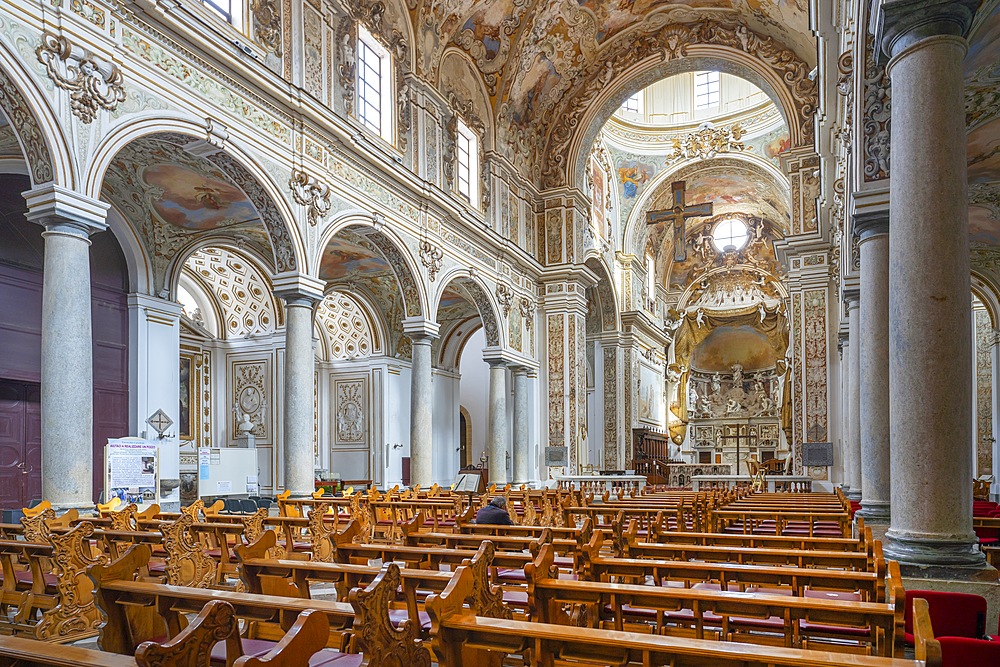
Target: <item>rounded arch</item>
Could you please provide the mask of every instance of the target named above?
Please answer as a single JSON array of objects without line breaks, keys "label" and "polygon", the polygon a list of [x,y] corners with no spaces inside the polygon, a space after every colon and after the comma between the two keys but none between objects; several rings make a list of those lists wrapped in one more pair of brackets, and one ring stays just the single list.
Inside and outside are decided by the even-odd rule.
[{"label": "rounded arch", "polygon": [[[751,81],[767,94],[779,108],[788,127],[792,147],[811,145],[814,137],[813,116],[818,107],[817,83],[809,79],[810,67],[792,51],[771,38],[762,37],[745,26],[708,20],[695,24],[670,24],[656,32],[624,44],[624,49],[612,53],[590,65],[581,78],[583,82],[554,116],[558,120],[544,140],[542,180],[546,188],[568,185],[583,190],[585,171],[581,159],[588,151],[601,127],[631,94],[647,85],[671,75],[701,69],[714,69],[727,72]],[[617,79],[618,85],[608,85]]]},{"label": "rounded arch", "polygon": [[[473,114],[474,118],[465,118],[466,122],[478,122],[482,124],[484,136],[482,150],[487,151],[493,150],[495,134],[494,120],[488,91],[471,56],[466,52],[455,47],[448,47],[443,53],[437,68],[435,86],[450,104],[461,107],[453,109],[461,115]],[[456,62],[454,68],[449,67],[449,62]],[[456,99],[452,100],[453,94]]]},{"label": "rounded arch", "polygon": [[[388,340],[385,324],[368,296],[359,290],[344,290],[331,287],[325,290],[323,303],[318,307],[314,324],[314,329],[318,335],[320,359],[324,361],[337,361],[359,357],[368,357],[385,354]],[[350,345],[358,343],[358,337],[363,339],[366,332],[369,338],[367,351],[362,348],[352,355]],[[338,297],[343,300],[333,312],[329,312],[328,301],[333,297]],[[358,327],[356,322],[351,320],[352,311],[360,317],[364,326]],[[338,346],[342,347],[340,356],[336,355]]]},{"label": "rounded arch", "polygon": [[170,261],[165,275],[164,284],[170,298],[176,300],[179,278],[188,260],[198,251],[208,248],[222,248],[237,254],[254,264],[261,273],[270,280],[274,274],[273,258],[264,257],[252,247],[237,244],[231,237],[221,233],[199,237],[179,250]]},{"label": "rounded arch", "polygon": [[998,328],[998,317],[1000,317],[1000,287],[997,281],[983,273],[973,270],[971,274],[971,288],[973,295],[977,297],[989,313],[993,328]]},{"label": "rounded arch", "polygon": [[155,282],[155,278],[151,261],[144,245],[132,226],[114,206],[110,206],[107,213],[106,222],[110,231],[116,238],[125,256],[129,274],[129,292],[153,294]]},{"label": "rounded arch", "polygon": [[59,121],[48,100],[32,77],[25,69],[21,58],[5,39],[0,38],[0,107],[14,130],[29,168],[29,176],[33,186],[51,181],[68,188],[77,189],[77,177],[68,140]]},{"label": "rounded arch", "polygon": [[178,114],[159,117],[130,120],[117,126],[106,135],[95,151],[87,167],[83,185],[86,195],[100,199],[105,175],[113,159],[128,144],[143,138],[159,139],[184,148],[193,144],[199,148],[199,153],[225,173],[246,196],[256,210],[267,233],[273,252],[272,264],[276,273],[294,271],[304,264],[305,248],[288,201],[283,195],[280,188],[230,136],[220,149],[209,140],[210,136],[204,120]]},{"label": "rounded arch", "polygon": [[602,328],[602,332],[620,331],[620,304],[611,269],[603,257],[591,252],[585,260],[585,265],[597,276],[597,282],[592,289],[596,290],[600,311]]},{"label": "rounded arch", "polygon": [[327,247],[337,234],[349,228],[361,227],[357,231],[369,239],[390,265],[399,283],[402,294],[406,317],[421,317],[430,312],[428,295],[417,278],[419,274],[416,262],[402,236],[386,224],[381,214],[355,209],[343,212],[332,219],[322,234],[316,254],[312,256],[309,269],[314,275],[319,275],[323,255]]},{"label": "rounded arch", "polygon": [[645,223],[646,215],[657,198],[663,194],[665,185],[679,178],[687,178],[702,170],[711,169],[730,160],[745,164],[749,171],[762,178],[770,180],[772,185],[788,193],[790,186],[787,177],[767,161],[754,156],[737,153],[727,153],[710,159],[687,159],[676,163],[658,174],[648,183],[632,208],[624,225],[622,243],[622,251],[640,256],[648,238],[650,228]]},{"label": "rounded arch", "polygon": [[502,326],[499,306],[494,300],[489,289],[481,277],[464,268],[452,268],[439,277],[438,288],[433,296],[433,312],[437,313],[442,296],[447,288],[453,284],[457,285],[468,294],[469,299],[479,312],[487,342],[488,347],[506,348],[506,327]]}]

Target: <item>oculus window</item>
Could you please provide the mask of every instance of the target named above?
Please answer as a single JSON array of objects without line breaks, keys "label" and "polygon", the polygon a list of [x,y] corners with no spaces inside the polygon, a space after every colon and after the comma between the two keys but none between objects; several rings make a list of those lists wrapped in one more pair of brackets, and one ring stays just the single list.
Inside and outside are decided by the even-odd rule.
[{"label": "oculus window", "polygon": [[712,233],[713,242],[719,251],[724,251],[728,248],[739,250],[746,244],[749,238],[749,233],[747,225],[738,219],[728,219],[718,223]]},{"label": "oculus window", "polygon": [[356,114],[359,121],[386,141],[392,143],[392,92],[391,88],[392,74],[391,59],[388,52],[363,26],[358,25],[357,59],[357,105]]}]

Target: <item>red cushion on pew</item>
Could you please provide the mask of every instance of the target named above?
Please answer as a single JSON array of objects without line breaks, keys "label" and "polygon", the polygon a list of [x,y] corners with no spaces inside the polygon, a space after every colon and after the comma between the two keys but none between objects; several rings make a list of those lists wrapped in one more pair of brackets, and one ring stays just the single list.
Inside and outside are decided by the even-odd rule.
[{"label": "red cushion on pew", "polygon": [[[399,627],[409,618],[407,610],[403,609],[389,609],[389,620],[395,627]],[[419,621],[422,629],[429,630],[431,625],[430,617],[426,612],[418,611]]]},{"label": "red cushion on pew", "polygon": [[871,633],[869,628],[832,625],[814,623],[804,620],[799,620],[800,628],[803,632],[814,633],[821,633],[829,635],[837,635],[855,637],[868,637]]},{"label": "red cushion on pew", "polygon": [[500,580],[514,582],[526,582],[526,578],[523,570],[513,568],[507,569],[499,568],[497,571],[497,575]]},{"label": "red cushion on pew", "polygon": [[[20,584],[28,586],[32,585],[33,579],[31,571],[27,570],[17,570],[15,573],[15,580]],[[43,576],[46,587],[55,587],[58,582],[58,578],[56,575],[49,573],[44,573]]]},{"label": "red cushion on pew", "polygon": [[[323,649],[311,656],[308,662],[308,667],[360,667],[364,656],[358,654],[341,653],[330,649]],[[264,640],[241,638],[242,647],[244,656],[261,657],[273,649],[277,642]],[[212,647],[211,658],[213,664],[225,664],[227,655],[225,642],[219,642]]]},{"label": "red cushion on pew", "polygon": [[982,640],[960,637],[937,637],[941,644],[942,658],[942,667],[967,667],[975,665],[1000,665],[1000,643]]},{"label": "red cushion on pew", "polygon": [[503,602],[508,606],[520,609],[528,609],[528,595],[526,591],[503,590]]}]

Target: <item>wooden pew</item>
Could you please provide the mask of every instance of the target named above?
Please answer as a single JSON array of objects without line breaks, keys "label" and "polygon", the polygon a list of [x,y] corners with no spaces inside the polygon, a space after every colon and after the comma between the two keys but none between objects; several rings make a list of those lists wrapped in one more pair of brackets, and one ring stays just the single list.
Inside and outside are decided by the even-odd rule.
[{"label": "wooden pew", "polygon": [[615,551],[617,557],[666,560],[694,560],[769,565],[785,565],[797,567],[812,567],[826,569],[844,569],[858,572],[884,570],[885,566],[880,543],[874,543],[872,556],[865,552],[829,551],[814,549],[802,550],[764,547],[741,547],[725,545],[710,545],[659,543],[624,541],[623,548]]},{"label": "wooden pew", "polygon": [[540,622],[560,622],[624,630],[626,626],[651,630],[657,634],[669,634],[803,648],[819,644],[838,650],[887,656],[902,655],[904,594],[901,589],[891,593],[892,604],[867,603],[772,595],[557,579],[551,576],[554,553],[545,544],[534,562],[525,567],[531,618]]},{"label": "wooden pew", "polygon": [[[238,657],[259,657],[262,662],[242,664],[266,664],[262,656],[275,651],[303,612],[310,611],[325,617],[327,624],[323,645],[338,648],[338,652],[325,650],[333,657],[351,647],[352,639],[365,653],[363,664],[400,664],[429,665],[429,653],[419,638],[419,623],[409,619],[395,624],[390,620],[388,603],[395,595],[402,579],[397,564],[387,563],[366,589],[351,589],[346,603],[229,591],[217,591],[139,581],[136,576],[149,554],[147,545],[135,545],[122,558],[108,565],[93,565],[90,572],[99,606],[107,618],[97,641],[103,651],[128,655],[143,641],[155,637],[176,637],[184,627],[187,614],[200,610],[210,601],[219,600],[230,604],[235,617],[243,620],[248,635],[229,639],[225,645],[224,658],[231,662]],[[222,647],[215,647],[214,661],[223,656]],[[391,663],[392,656],[405,656],[404,662]],[[297,662],[284,662],[289,665],[302,665],[300,653]]]},{"label": "wooden pew", "polygon": [[[650,579],[654,585],[675,585],[689,588],[714,586],[720,590],[757,590],[777,594],[788,594],[801,597],[805,595],[862,601],[886,602],[886,572],[884,566],[880,571],[864,572],[795,567],[697,561],[614,558],[604,557],[600,552],[604,541],[601,531],[595,531],[591,542],[580,550],[578,572],[584,580],[629,583],[644,583]],[[896,576],[896,581],[901,587],[901,580]],[[898,576],[898,565],[894,571]]]},{"label": "wooden pew", "polygon": [[919,661],[782,647],[756,646],[749,650],[746,644],[671,637],[542,623],[492,619],[478,616],[463,604],[473,587],[472,576],[463,568],[458,568],[452,581],[443,593],[430,596],[426,602],[432,625],[432,645],[439,667],[494,667],[509,655],[530,656],[530,665],[568,664],[591,667],[610,665],[640,664],[649,667],[761,667],[765,665],[776,667],[941,667],[940,655]]},{"label": "wooden pew", "polygon": [[[71,642],[97,634],[100,618],[86,574],[88,566],[106,561],[103,556],[95,558],[91,555],[90,542],[94,529],[90,523],[84,522],[61,534],[50,534],[42,520],[31,535],[42,542],[0,540],[0,560],[4,576],[0,597],[0,633],[20,635],[51,642]],[[38,519],[53,512],[49,509],[31,519]],[[27,562],[28,570],[21,569],[21,562]]]}]

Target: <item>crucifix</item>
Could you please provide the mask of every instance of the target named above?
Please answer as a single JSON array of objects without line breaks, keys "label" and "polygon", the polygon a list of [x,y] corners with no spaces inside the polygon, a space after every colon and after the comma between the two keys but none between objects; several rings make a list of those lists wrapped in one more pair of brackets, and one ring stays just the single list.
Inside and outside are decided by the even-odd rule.
[{"label": "crucifix", "polygon": [[686,218],[712,216],[713,206],[712,202],[689,206],[685,206],[685,181],[678,181],[671,184],[673,199],[673,208],[648,212],[647,224],[654,225],[667,221],[671,222],[673,226],[674,246],[674,262],[680,262],[686,260],[685,222]]}]

